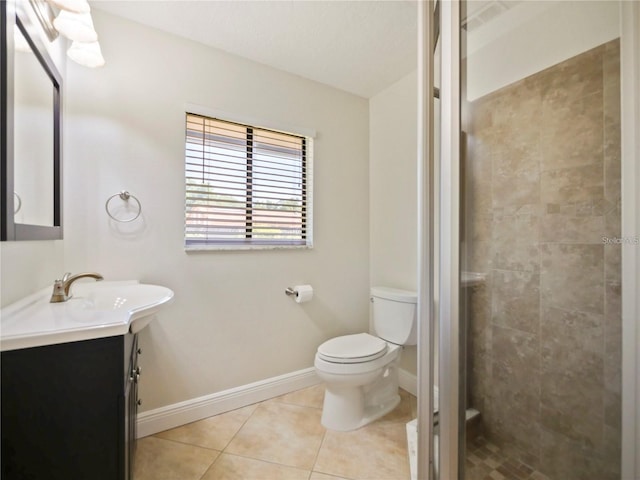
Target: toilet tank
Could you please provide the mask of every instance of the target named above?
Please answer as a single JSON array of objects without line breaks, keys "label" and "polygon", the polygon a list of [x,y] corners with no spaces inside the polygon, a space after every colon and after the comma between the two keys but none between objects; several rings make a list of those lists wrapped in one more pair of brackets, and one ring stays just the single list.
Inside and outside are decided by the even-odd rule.
[{"label": "toilet tank", "polygon": [[372,306],[372,320],[373,334],[385,340],[398,345],[417,345],[417,296],[416,292],[384,287],[371,287],[370,298]]}]

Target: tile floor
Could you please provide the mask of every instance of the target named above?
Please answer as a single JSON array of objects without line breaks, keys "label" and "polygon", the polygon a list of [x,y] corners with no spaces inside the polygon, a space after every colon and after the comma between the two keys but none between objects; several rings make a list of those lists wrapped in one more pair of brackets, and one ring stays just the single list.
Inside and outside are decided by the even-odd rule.
[{"label": "tile floor", "polygon": [[410,476],[406,437],[406,422],[416,417],[417,404],[414,396],[401,390],[401,403],[395,410],[372,424],[352,432],[336,432],[322,428],[320,421],[324,390],[322,384],[212,417],[138,440],[134,480],[393,480],[408,480]]},{"label": "tile floor", "polygon": [[467,442],[465,473],[465,480],[550,480],[547,476],[525,464],[519,461],[511,459],[502,452],[499,447],[482,437],[478,437]]},{"label": "tile floor", "polygon": [[[405,423],[416,417],[417,404],[415,396],[401,390],[401,403],[395,410],[372,424],[353,432],[336,432],[322,428],[320,421],[324,390],[322,384],[166,431],[139,440],[136,456],[134,480],[410,480]],[[465,480],[550,480],[546,476],[524,464],[509,458],[496,446],[481,436],[467,442]]]}]

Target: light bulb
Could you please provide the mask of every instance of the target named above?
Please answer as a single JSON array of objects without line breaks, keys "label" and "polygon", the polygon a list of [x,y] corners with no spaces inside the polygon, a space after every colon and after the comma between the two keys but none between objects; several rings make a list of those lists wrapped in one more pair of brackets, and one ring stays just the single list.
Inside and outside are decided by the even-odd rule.
[{"label": "light bulb", "polygon": [[62,10],[53,22],[54,27],[58,30],[58,32],[73,41],[86,42],[97,42],[98,36],[94,28],[92,19],[90,13],[74,13]]},{"label": "light bulb", "polygon": [[50,4],[59,9],[75,13],[90,13],[90,7],[87,0],[47,0]]},{"label": "light bulb", "polygon": [[103,66],[105,62],[100,46],[98,42],[80,42],[74,41],[69,49],[68,48],[67,54],[72,60],[81,65],[91,68],[95,68]]}]

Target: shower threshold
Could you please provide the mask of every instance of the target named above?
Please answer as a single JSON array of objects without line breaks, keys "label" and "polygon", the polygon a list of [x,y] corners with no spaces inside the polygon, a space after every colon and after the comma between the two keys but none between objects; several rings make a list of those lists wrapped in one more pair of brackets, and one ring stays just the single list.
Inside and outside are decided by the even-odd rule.
[{"label": "shower threshold", "polygon": [[[409,457],[411,480],[417,480],[417,419],[414,419],[406,424],[407,442]],[[478,418],[481,413],[477,410],[472,408],[466,409],[466,422],[468,423]],[[434,469],[437,474],[438,468],[438,436],[436,432],[434,435]],[[438,411],[434,411],[434,427],[438,425]]]}]

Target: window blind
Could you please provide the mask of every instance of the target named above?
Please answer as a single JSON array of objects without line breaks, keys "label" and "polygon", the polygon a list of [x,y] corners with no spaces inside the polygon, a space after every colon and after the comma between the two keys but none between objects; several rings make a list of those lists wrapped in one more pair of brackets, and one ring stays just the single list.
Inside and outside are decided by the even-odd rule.
[{"label": "window blind", "polygon": [[186,188],[185,247],[258,245],[293,246],[310,244],[308,227],[307,148],[308,138],[241,124],[195,114],[186,113],[185,175]]}]

